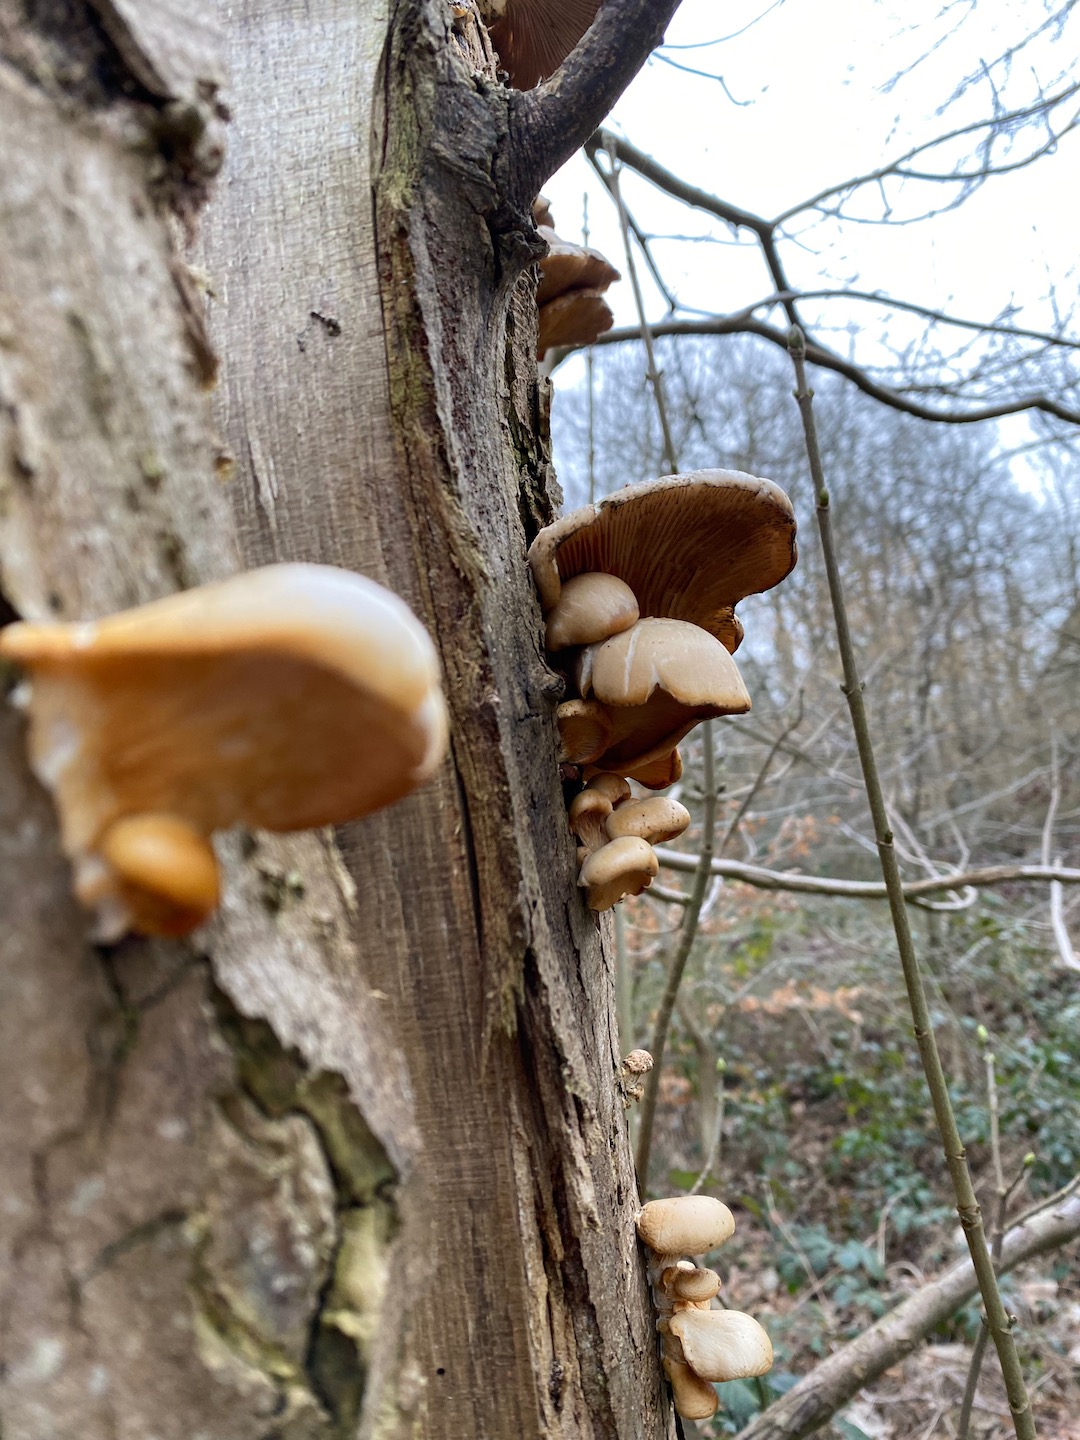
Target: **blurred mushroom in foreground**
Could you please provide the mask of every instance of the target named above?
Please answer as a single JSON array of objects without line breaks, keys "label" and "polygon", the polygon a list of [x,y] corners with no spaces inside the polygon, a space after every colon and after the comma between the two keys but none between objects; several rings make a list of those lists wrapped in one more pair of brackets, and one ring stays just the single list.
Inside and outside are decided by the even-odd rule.
[{"label": "blurred mushroom in foreground", "polygon": [[204,920],[217,903],[217,870],[209,835],[238,823],[282,832],[343,823],[395,802],[431,776],[446,752],[447,724],[435,653],[427,633],[401,600],[367,578],[329,567],[286,563],[243,574],[96,621],[12,624],[0,632],[0,655],[29,670],[30,754],[36,774],[54,792],[78,898],[95,912],[97,937],[114,940],[129,929],[168,936],[186,933]]},{"label": "blurred mushroom in foreground", "polygon": [[710,1307],[720,1288],[720,1276],[683,1258],[690,1254],[702,1254],[723,1244],[735,1231],[730,1210],[712,1196],[686,1195],[646,1203],[637,1217],[637,1230],[649,1253],[649,1278],[657,1311],[663,1367],[671,1385],[677,1414],[688,1419],[708,1419],[717,1411],[719,1400],[712,1383],[761,1376],[771,1368],[773,1355],[770,1339],[760,1324],[744,1312]]}]

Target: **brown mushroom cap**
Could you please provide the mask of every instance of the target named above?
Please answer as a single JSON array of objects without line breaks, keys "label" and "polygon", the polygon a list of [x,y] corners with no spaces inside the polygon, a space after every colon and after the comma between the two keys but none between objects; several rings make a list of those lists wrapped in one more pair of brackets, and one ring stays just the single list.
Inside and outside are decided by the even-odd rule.
[{"label": "brown mushroom cap", "polygon": [[624,835],[636,835],[654,846],[675,838],[687,829],[691,821],[690,813],[681,803],[667,797],[652,796],[638,799],[632,798],[617,805],[605,821],[607,837],[614,839]]},{"label": "brown mushroom cap", "polygon": [[628,895],[637,895],[651,884],[659,869],[657,858],[651,846],[636,837],[627,837],[607,842],[588,856],[581,868],[578,884],[587,889],[587,904],[595,911],[606,911]]},{"label": "brown mushroom cap", "polygon": [[583,573],[574,577],[563,586],[558,603],[546,614],[545,649],[554,652],[571,647],[598,643],[632,626],[639,618],[637,601],[629,587],[616,577],[604,574]]},{"label": "brown mushroom cap", "polygon": [[547,349],[561,347],[590,345],[602,334],[611,328],[614,322],[613,314],[603,297],[603,289],[578,288],[558,296],[542,305],[539,310],[538,353],[542,356]]},{"label": "brown mushroom cap", "polygon": [[701,628],[683,621],[647,618],[599,645],[583,647],[577,658],[576,679],[581,695],[593,697],[609,707],[613,726],[606,749],[592,760],[595,765],[623,774],[671,752],[685,735],[702,719],[749,711],[751,699],[729,653],[717,639]]},{"label": "brown mushroom cap", "polygon": [[795,522],[791,504],[784,492],[770,481],[735,471],[703,470],[626,487],[590,506],[574,511],[542,530],[530,546],[529,559],[545,613],[557,603],[563,582],[584,571],[611,573],[626,581],[638,601],[641,615],[679,619],[698,625],[722,641],[729,651],[736,649],[742,632],[732,608],[746,596],[772,588],[790,572],[796,561]]},{"label": "brown mushroom cap", "polygon": [[548,253],[539,260],[540,278],[537,291],[537,303],[541,306],[570,291],[588,289],[602,292],[621,278],[620,273],[598,252],[563,239],[549,226],[540,224],[537,231],[549,246]]},{"label": "brown mushroom cap", "polygon": [[608,837],[604,829],[605,823],[612,810],[611,800],[601,791],[587,787],[574,796],[569,806],[568,819],[571,832],[579,839],[586,850],[587,854],[607,843]]},{"label": "brown mushroom cap", "polygon": [[676,1312],[668,1322],[669,1331],[680,1341],[686,1361],[699,1377],[717,1382],[756,1377],[765,1374],[773,1365],[772,1343],[762,1326],[749,1315],[733,1310],[702,1310],[693,1308]]},{"label": "brown mushroom cap", "polygon": [[601,0],[484,0],[481,11],[490,18],[489,33],[494,47],[515,88],[522,90],[530,89],[554,73],[574,48],[594,19]]},{"label": "brown mushroom cap", "polygon": [[329,567],[296,564],[273,566],[179,594],[93,623],[13,624],[0,632],[0,654],[30,669],[31,761],[58,799],[65,850],[91,873],[105,863],[97,849],[102,836],[120,817],[158,815],[180,819],[200,836],[239,823],[280,831],[335,824],[360,817],[403,796],[430,776],[446,751],[446,718],[434,649],[423,628],[400,599],[368,579]]},{"label": "brown mushroom cap", "polygon": [[714,1270],[690,1266],[686,1268],[678,1266],[669,1283],[669,1290],[673,1299],[680,1302],[707,1303],[718,1294],[720,1287],[720,1277]]},{"label": "brown mushroom cap", "polygon": [[668,754],[640,763],[636,763],[626,771],[627,778],[635,781],[648,789],[658,790],[667,788],[680,780],[683,772],[682,759],[678,749],[674,749]]},{"label": "brown mushroom cap", "polygon": [[638,1233],[644,1244],[660,1256],[700,1254],[718,1247],[734,1233],[734,1219],[728,1207],[713,1197],[699,1195],[691,1196],[685,1195],[647,1202],[637,1216]]}]

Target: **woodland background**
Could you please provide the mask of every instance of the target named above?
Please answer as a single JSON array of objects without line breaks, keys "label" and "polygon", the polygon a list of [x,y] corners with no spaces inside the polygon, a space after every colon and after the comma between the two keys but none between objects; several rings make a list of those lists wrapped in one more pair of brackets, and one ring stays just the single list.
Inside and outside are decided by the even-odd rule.
[{"label": "woodland background", "polygon": [[[554,450],[569,506],[664,471],[672,447],[683,469],[717,464],[770,476],[791,494],[800,523],[800,564],[778,589],[741,605],[747,637],[737,659],[754,697],[753,714],[714,726],[719,796],[715,852],[725,859],[828,883],[881,879],[840,674],[791,366],[779,343],[795,319],[832,355],[812,379],[846,593],[883,781],[906,880],[999,866],[1080,865],[1080,469],[1076,446],[1076,271],[1048,275],[1045,290],[1017,293],[1007,272],[981,327],[959,328],[929,258],[942,215],[987,194],[1017,171],[1075,152],[1073,5],[1022,5],[1012,43],[979,58],[955,36],[975,6],[927,7],[924,59],[942,33],[962,66],[926,122],[931,140],[917,162],[886,146],[881,167],[770,223],[680,164],[674,148],[645,157],[645,121],[623,100],[619,139],[591,146],[596,172],[622,197],[670,430],[665,438],[625,283],[616,335],[555,373]],[[963,1250],[917,1056],[886,904],[714,877],[701,915],[669,1038],[649,1176],[652,1194],[704,1184],[741,1210],[737,1236],[720,1256],[727,1303],[761,1316],[777,1344],[778,1366],[763,1382],[721,1386],[725,1411],[701,1433],[736,1433],[801,1375]],[[953,1097],[986,1217],[995,1212],[988,1064],[992,1064],[1010,1216],[1073,1181],[1080,1168],[1080,895],[1073,886],[1012,880],[925,896],[913,917]],[[1080,1436],[1080,1287],[1074,1246],[1004,1279],[1042,1429],[1057,1440]],[[845,1440],[953,1435],[980,1319],[976,1300],[844,1411],[828,1433]],[[690,888],[690,863],[626,906],[618,927],[623,1048],[648,1043]],[[888,295],[888,270],[854,274],[865,225],[912,224],[909,245],[927,256],[926,277]],[[736,24],[702,21],[669,61],[737,83],[725,45],[701,43]],[[1011,1434],[1004,1392],[988,1356],[970,1427],[979,1438]],[[740,248],[758,256],[760,274],[723,310],[700,297],[737,285],[708,277],[704,249],[717,269],[745,264]],[[672,849],[698,854],[702,803],[699,731],[679,793],[698,822]],[[625,253],[592,184],[586,215],[624,272]],[[866,301],[857,327],[833,272],[840,251]],[[957,139],[956,113],[980,88],[984,108]],[[1031,231],[1064,223],[1051,189]]]}]

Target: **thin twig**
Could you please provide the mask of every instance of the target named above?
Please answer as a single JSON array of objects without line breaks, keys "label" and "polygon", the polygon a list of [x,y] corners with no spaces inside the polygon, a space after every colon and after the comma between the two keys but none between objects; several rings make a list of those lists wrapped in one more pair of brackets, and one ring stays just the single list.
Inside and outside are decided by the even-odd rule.
[{"label": "thin twig", "polygon": [[590,157],[595,170],[609,191],[616,206],[624,248],[625,259],[639,320],[639,333],[645,348],[647,365],[646,376],[652,388],[661,429],[666,473],[676,474],[678,466],[661,375],[657,367],[650,326],[646,320],[643,297],[632,250],[626,207],[623,202],[619,180],[619,164],[612,146],[606,149],[609,167],[606,172],[599,166],[595,154]]},{"label": "thin twig", "polygon": [[[773,870],[743,862],[717,857],[711,863],[711,874],[763,889],[861,900],[888,899],[888,890],[883,882],[834,879]],[[1005,865],[924,878],[901,885],[903,897],[910,902],[925,896],[948,891],[987,888],[1016,881],[1080,884],[1080,870],[1059,866],[1009,866]],[[657,858],[662,866],[678,872],[691,873],[697,870],[700,857],[663,847],[656,847]],[[676,898],[672,892],[665,892],[664,898]],[[654,885],[649,893],[656,894],[658,888]]]},{"label": "thin twig", "polygon": [[675,952],[670,965],[664,992],[657,1013],[649,1048],[654,1064],[646,1079],[641,1109],[635,1161],[640,1192],[645,1193],[663,1058],[672,1014],[685,968],[696,937],[698,920],[709,886],[715,834],[717,800],[714,755],[713,722],[709,719],[702,724],[703,768],[702,846]]},{"label": "thin twig", "polygon": [[877,769],[844,597],[830,515],[830,497],[825,481],[805,363],[805,341],[798,327],[793,326],[788,342],[796,374],[796,397],[803,422],[808,459],[817,500],[816,515],[832,603],[847,697],[872,819],[917,1041],[963,1229],[1004,1378],[1017,1440],[1036,1440],[1036,1429],[1009,1316],[1002,1300],[981,1217],[938,1048],[925,987],[914,945],[898,864]]},{"label": "thin twig", "polygon": [[[991,1138],[991,1151],[995,1180],[996,1205],[991,1235],[991,1254],[996,1268],[1000,1262],[1008,1203],[1017,1182],[1010,1188],[1005,1181],[1000,1142],[999,1107],[995,1068],[997,1059],[989,1045],[989,1037],[984,1027],[979,1026],[979,1038],[984,1048],[984,1059]],[[974,1346],[958,1422],[956,1440],[967,1440],[978,1383],[989,1335],[987,1323],[984,1315]],[[1028,1166],[1026,1160],[1018,1180],[1024,1179]]]}]

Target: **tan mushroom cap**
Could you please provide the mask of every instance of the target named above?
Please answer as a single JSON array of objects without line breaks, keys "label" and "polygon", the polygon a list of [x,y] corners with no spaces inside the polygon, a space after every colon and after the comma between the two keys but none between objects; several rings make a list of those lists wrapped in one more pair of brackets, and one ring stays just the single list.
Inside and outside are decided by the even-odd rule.
[{"label": "tan mushroom cap", "polygon": [[560,295],[539,308],[538,353],[542,356],[545,351],[552,348],[589,345],[614,325],[614,315],[604,298],[602,289],[589,289],[579,288]]},{"label": "tan mushroom cap", "polygon": [[773,482],[736,471],[703,470],[624,487],[595,504],[569,513],[540,532],[530,546],[530,562],[545,613],[557,604],[563,582],[584,571],[615,574],[631,587],[643,615],[690,621],[708,631],[734,652],[743,633],[732,608],[746,596],[772,588],[790,572],[796,562],[795,523],[791,502]]},{"label": "tan mushroom cap", "polygon": [[[646,788],[656,790],[665,789],[681,780],[683,771],[682,758],[677,748],[668,754],[640,763],[636,763],[626,771],[627,778],[635,781]],[[587,779],[590,772],[585,771]]]},{"label": "tan mushroom cap", "polygon": [[113,822],[127,816],[170,815],[203,836],[238,823],[280,831],[343,823],[397,800],[430,777],[445,753],[447,726],[434,649],[425,631],[402,601],[372,581],[331,567],[293,564],[269,567],[173,596],[96,622],[10,625],[0,633],[0,655],[30,668],[30,754],[37,773],[56,795],[66,851],[94,885],[100,885],[100,839]]},{"label": "tan mushroom cap", "polygon": [[750,696],[728,651],[715,637],[691,623],[649,617],[599,645],[583,647],[577,658],[576,676],[579,693],[609,706],[613,727],[605,750],[590,763],[623,774],[670,753],[695,725],[706,718],[747,712],[751,707]]},{"label": "tan mushroom cap", "polygon": [[651,1201],[643,1206],[637,1217],[637,1231],[644,1244],[658,1255],[674,1256],[701,1254],[720,1246],[735,1232],[735,1221],[728,1207],[713,1197],[698,1195],[686,1195]]},{"label": "tan mushroom cap", "polygon": [[606,819],[605,829],[609,838],[614,839],[626,835],[635,835],[654,845],[664,843],[684,833],[691,821],[690,812],[679,802],[667,797],[654,796],[639,799],[631,798],[617,805]]},{"label": "tan mushroom cap", "polygon": [[545,629],[545,648],[552,652],[572,647],[598,643],[632,626],[640,618],[637,602],[629,587],[616,577],[604,574],[583,573],[574,577],[563,586],[558,603],[548,612]]},{"label": "tan mushroom cap", "polygon": [[568,812],[569,828],[589,853],[607,843],[609,837],[604,828],[606,820],[612,812],[612,801],[599,790],[585,788],[572,799]]},{"label": "tan mushroom cap", "polygon": [[663,1368],[671,1386],[675,1409],[682,1418],[693,1420],[709,1419],[715,1414],[719,1404],[719,1396],[714,1386],[696,1374],[686,1363],[665,1355],[663,1359]]},{"label": "tan mushroom cap", "polygon": [[539,260],[540,278],[537,291],[537,304],[542,306],[557,297],[571,291],[582,289],[603,291],[621,278],[620,273],[598,252],[563,239],[548,225],[540,224],[537,231],[549,246],[548,254]]},{"label": "tan mushroom cap", "polygon": [[578,881],[579,885],[587,889],[587,904],[595,911],[606,911],[627,896],[639,894],[652,883],[659,870],[657,857],[648,843],[635,837],[627,837],[607,842],[588,856],[582,865]]},{"label": "tan mushroom cap", "polygon": [[737,1311],[688,1309],[676,1312],[668,1322],[669,1330],[681,1343],[686,1362],[703,1379],[718,1382],[756,1377],[766,1373],[773,1364],[773,1350],[768,1334],[752,1316]]},{"label": "tan mushroom cap", "polygon": [[721,1284],[719,1275],[714,1270],[690,1266],[684,1267],[680,1265],[670,1279],[668,1286],[673,1299],[682,1302],[691,1302],[695,1304],[706,1304],[718,1294]]}]

